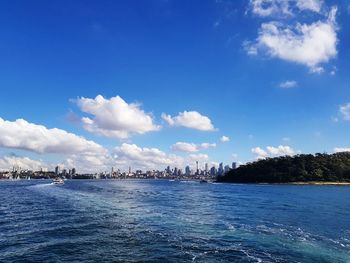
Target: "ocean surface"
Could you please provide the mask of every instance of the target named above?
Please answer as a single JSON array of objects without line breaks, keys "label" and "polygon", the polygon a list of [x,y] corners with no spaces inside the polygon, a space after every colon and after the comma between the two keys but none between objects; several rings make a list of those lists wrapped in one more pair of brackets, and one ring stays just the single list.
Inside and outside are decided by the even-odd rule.
[{"label": "ocean surface", "polygon": [[161,180],[78,180],[67,181],[63,186],[52,185],[48,180],[33,180],[29,181],[0,181],[0,262],[309,262],[350,262],[350,187],[346,186],[239,185],[229,184],[201,184],[197,182],[185,182]]}]

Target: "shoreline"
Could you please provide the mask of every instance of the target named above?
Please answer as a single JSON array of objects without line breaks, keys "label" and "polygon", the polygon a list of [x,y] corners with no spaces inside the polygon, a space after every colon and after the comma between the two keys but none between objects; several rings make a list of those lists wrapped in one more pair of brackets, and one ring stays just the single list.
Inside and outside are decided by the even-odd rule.
[{"label": "shoreline", "polygon": [[[303,185],[313,185],[338,186],[350,186],[350,182],[341,182],[323,181],[319,181],[297,182],[276,183],[260,182],[235,182],[221,181],[217,181],[213,180],[215,181],[211,181],[211,183],[234,184],[240,184],[253,185],[251,184],[260,185],[296,185],[294,186]],[[115,178],[107,179],[77,178],[75,179],[68,179],[66,180],[73,181],[82,181],[86,180],[103,181],[112,181],[143,180],[169,180],[173,181],[174,179],[166,178]],[[12,179],[0,179],[0,183],[2,181],[18,182],[19,181],[29,181],[26,179],[20,179],[16,180]],[[199,179],[191,178],[187,178],[187,179],[174,180],[176,181],[192,181],[197,182],[195,181],[200,181]],[[30,180],[36,181],[36,180],[40,181],[41,180],[46,181],[44,180],[52,181],[52,179],[50,178],[33,178]]]},{"label": "shoreline", "polygon": [[247,184],[266,185],[292,185],[296,186],[309,185],[314,185],[323,186],[321,185],[328,186],[350,186],[350,182],[323,182],[315,181],[312,181],[308,182],[296,182],[278,183],[267,183],[263,182],[259,183],[258,182],[254,183],[246,183],[228,182],[219,182],[222,183],[241,184]]},{"label": "shoreline", "polygon": [[294,182],[288,183],[286,184],[299,185],[331,185],[350,186],[350,182],[328,182],[312,181],[310,182]]}]

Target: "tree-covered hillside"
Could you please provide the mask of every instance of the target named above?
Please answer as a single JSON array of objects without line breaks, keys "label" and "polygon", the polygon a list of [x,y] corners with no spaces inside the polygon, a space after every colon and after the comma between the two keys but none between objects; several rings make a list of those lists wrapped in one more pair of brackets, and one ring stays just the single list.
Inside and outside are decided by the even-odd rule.
[{"label": "tree-covered hillside", "polygon": [[223,182],[248,183],[278,183],[301,182],[319,181],[322,182],[350,182],[350,152],[341,152],[343,153],[327,154],[322,154],[318,153],[314,155],[310,154],[304,154],[293,156],[294,157],[288,156],[265,159],[243,165],[236,169],[230,171],[217,180]]}]

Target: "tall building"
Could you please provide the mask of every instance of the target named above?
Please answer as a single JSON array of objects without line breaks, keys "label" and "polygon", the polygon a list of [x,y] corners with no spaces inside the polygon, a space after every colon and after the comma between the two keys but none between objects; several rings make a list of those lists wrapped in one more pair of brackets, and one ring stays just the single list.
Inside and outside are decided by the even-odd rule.
[{"label": "tall building", "polygon": [[221,162],[219,165],[218,171],[218,175],[220,176],[223,175],[224,171],[223,163]]},{"label": "tall building", "polygon": [[74,176],[76,173],[76,169],[74,168],[72,168],[72,175]]},{"label": "tall building", "polygon": [[224,168],[224,172],[226,173],[229,172],[230,168],[229,164],[228,166],[227,164]]},{"label": "tall building", "polygon": [[196,161],[196,175],[199,175],[199,168],[198,161]]},{"label": "tall building", "polygon": [[210,175],[212,176],[216,176],[217,172],[216,168],[214,165],[210,170]]},{"label": "tall building", "polygon": [[232,162],[232,169],[236,169],[237,167],[237,166],[236,162]]},{"label": "tall building", "polygon": [[56,166],[55,169],[55,175],[59,175],[59,166]]},{"label": "tall building", "polygon": [[188,164],[185,168],[185,175],[188,176],[191,174],[190,166]]},{"label": "tall building", "polygon": [[208,173],[208,163],[205,163],[205,175],[209,174]]}]

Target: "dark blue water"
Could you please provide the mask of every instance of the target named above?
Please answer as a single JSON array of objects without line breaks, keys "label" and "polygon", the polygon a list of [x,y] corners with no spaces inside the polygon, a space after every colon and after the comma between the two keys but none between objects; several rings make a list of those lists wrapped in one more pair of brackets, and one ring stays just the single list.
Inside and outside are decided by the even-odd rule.
[{"label": "dark blue water", "polygon": [[175,182],[158,180],[112,181],[68,181],[62,186],[51,185],[49,181],[37,181],[0,181],[0,262],[350,262],[350,187],[336,186],[298,186],[207,184]]}]

